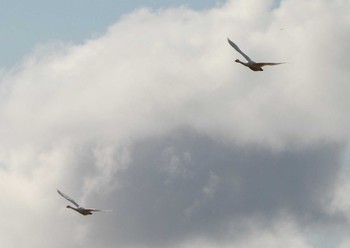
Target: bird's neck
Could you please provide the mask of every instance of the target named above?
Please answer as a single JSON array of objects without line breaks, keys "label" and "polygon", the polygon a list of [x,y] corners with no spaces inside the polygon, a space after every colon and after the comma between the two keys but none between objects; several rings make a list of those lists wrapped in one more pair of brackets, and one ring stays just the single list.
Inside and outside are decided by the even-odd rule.
[{"label": "bird's neck", "polygon": [[73,206],[68,206],[66,207],[70,208],[75,211],[79,213],[81,213],[80,209],[79,208],[71,207]]},{"label": "bird's neck", "polygon": [[248,66],[248,63],[243,62],[237,59],[236,62],[239,63],[240,63],[245,66]]}]

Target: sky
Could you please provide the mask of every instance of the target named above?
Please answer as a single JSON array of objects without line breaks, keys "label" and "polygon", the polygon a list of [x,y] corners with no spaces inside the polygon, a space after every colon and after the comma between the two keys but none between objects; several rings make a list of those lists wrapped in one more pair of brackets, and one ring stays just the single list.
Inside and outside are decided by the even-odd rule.
[{"label": "sky", "polygon": [[225,2],[222,0],[196,0],[192,1],[176,0],[141,0],[125,1],[104,0],[102,5],[99,0],[81,1],[83,0],[66,1],[46,1],[42,0],[24,1],[16,0],[12,1],[0,0],[2,8],[0,18],[0,29],[2,30],[0,36],[0,67],[10,67],[19,63],[22,57],[30,53],[36,46],[43,45],[54,42],[61,42],[75,44],[81,43],[88,38],[96,38],[104,34],[108,27],[116,22],[123,14],[127,14],[137,9],[145,7],[153,9],[162,9],[184,5],[199,10],[207,9]]},{"label": "sky", "polygon": [[[98,1],[49,4],[43,1],[27,3],[12,1],[3,6],[1,15],[0,114],[0,207],[2,213],[0,247],[55,248],[63,247],[138,248],[158,247],[175,248],[201,247],[206,248],[256,248],[260,247],[311,248],[350,248],[350,161],[349,72],[350,60],[347,55],[350,48],[350,2],[345,0],[328,1],[324,0],[260,0],[194,1],[190,4],[180,1],[106,1],[103,6]],[[282,65],[265,67],[263,72],[254,72],[234,61],[243,57],[226,42],[228,37],[255,61],[286,62]],[[58,188],[83,206],[113,210],[83,216],[65,207],[70,203],[56,193]]]}]

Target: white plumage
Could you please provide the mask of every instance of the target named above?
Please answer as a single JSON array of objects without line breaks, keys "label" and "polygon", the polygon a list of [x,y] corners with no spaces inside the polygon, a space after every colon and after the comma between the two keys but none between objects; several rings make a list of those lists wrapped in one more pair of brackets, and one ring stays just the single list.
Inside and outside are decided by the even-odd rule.
[{"label": "white plumage", "polygon": [[92,212],[99,211],[112,211],[110,210],[102,210],[91,208],[86,208],[79,206],[80,205],[71,198],[57,189],[58,194],[59,194],[63,197],[69,201],[76,206],[74,207],[67,205],[66,207],[74,210],[83,215],[92,215]]},{"label": "white plumage", "polygon": [[228,38],[227,39],[229,44],[238,52],[247,60],[247,63],[243,62],[238,59],[235,60],[235,62],[240,63],[245,66],[250,68],[251,70],[256,71],[263,71],[262,67],[268,65],[275,65],[284,64],[282,63],[277,63],[265,62],[257,63],[250,59],[251,58],[244,53],[243,53],[237,45]]}]

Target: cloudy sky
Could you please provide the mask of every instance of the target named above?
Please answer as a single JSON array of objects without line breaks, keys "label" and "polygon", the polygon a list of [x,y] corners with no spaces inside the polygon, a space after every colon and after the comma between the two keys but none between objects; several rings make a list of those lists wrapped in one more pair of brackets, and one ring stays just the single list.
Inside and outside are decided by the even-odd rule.
[{"label": "cloudy sky", "polygon": [[[8,1],[1,10],[0,61],[0,208],[2,215],[0,226],[0,246],[19,248],[97,247],[102,248],[188,248],[192,247],[213,248],[278,248],[350,248],[350,98],[350,58],[350,1],[346,0],[261,0],[193,1],[189,3],[182,0],[156,1],[90,1],[88,5],[83,1],[49,3],[38,0],[29,2]],[[242,58],[227,42],[228,36],[256,61],[287,62],[282,65],[267,68],[262,72],[254,72],[233,61]],[[84,206],[114,210],[85,217],[64,207],[69,203],[55,192],[58,187]]]}]

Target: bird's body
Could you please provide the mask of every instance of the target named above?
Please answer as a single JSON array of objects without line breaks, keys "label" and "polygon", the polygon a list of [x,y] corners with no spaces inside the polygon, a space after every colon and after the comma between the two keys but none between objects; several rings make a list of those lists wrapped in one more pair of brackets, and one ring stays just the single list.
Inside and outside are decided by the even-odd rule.
[{"label": "bird's body", "polygon": [[77,212],[83,215],[92,215],[92,212],[99,211],[111,211],[109,210],[102,210],[91,208],[85,208],[80,206],[71,198],[65,194],[58,190],[56,191],[63,197],[75,205],[75,207],[73,207],[69,205],[66,206],[66,208],[69,208],[76,211]]},{"label": "bird's body", "polygon": [[249,68],[254,71],[263,71],[262,67],[268,65],[277,65],[282,64],[284,63],[279,63],[263,62],[257,63],[250,59],[246,54],[242,52],[238,46],[228,38],[228,43],[238,52],[247,60],[247,62],[243,62],[238,59],[235,60],[235,62],[239,63]]}]

